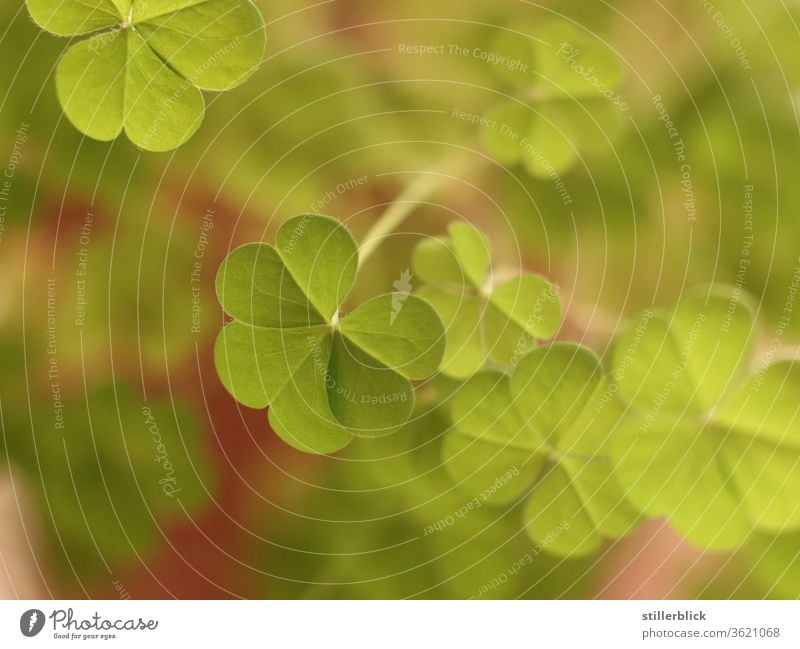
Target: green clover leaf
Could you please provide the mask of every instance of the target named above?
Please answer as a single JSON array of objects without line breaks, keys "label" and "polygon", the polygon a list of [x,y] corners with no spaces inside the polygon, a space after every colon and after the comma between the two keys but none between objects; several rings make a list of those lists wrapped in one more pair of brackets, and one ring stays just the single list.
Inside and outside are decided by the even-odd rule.
[{"label": "green clover leaf", "polygon": [[448,236],[423,240],[415,249],[412,262],[415,275],[427,283],[417,293],[432,304],[446,324],[447,336],[442,371],[453,378],[465,378],[481,369],[488,360],[510,367],[540,339],[549,338],[557,331],[561,321],[560,303],[556,288],[541,276],[523,273],[495,287],[491,286],[491,261],[489,244],[481,231],[467,224],[455,223],[448,227]]},{"label": "green clover leaf", "polygon": [[530,493],[525,511],[526,531],[537,544],[551,553],[578,556],[595,552],[606,538],[616,538],[628,533],[639,520],[639,515],[627,500],[615,477],[606,446],[622,414],[620,404],[613,398],[597,357],[585,347],[567,343],[555,343],[534,350],[522,358],[512,375],[492,371],[482,372],[469,379],[453,397],[451,408],[453,427],[444,439],[443,452],[448,471],[461,487],[481,500],[498,504],[508,503]]},{"label": "green clover leaf", "polygon": [[166,151],[178,147],[191,137],[202,122],[205,106],[201,90],[224,91],[240,85],[255,72],[262,58],[265,45],[264,23],[260,13],[251,0],[26,0],[31,16],[43,29],[60,36],[90,35],[68,49],[59,63],[56,73],[57,95],[66,115],[77,129],[92,138],[103,141],[113,140],[123,130],[134,144],[148,151]]},{"label": "green clover leaf", "polygon": [[796,424],[800,405],[800,363],[780,362],[766,366],[748,377],[744,373],[752,351],[755,327],[754,308],[738,289],[717,288],[712,291],[686,295],[672,315],[656,309],[646,310],[617,343],[614,359],[615,377],[620,393],[641,415],[620,427],[611,448],[618,477],[628,490],[630,499],[650,515],[668,517],[674,527],[689,540],[705,548],[727,549],[739,546],[754,529],[770,532],[800,528],[800,508],[796,499],[800,488],[800,430]]},{"label": "green clover leaf", "polygon": [[508,63],[495,66],[494,73],[508,86],[511,98],[505,99],[488,110],[486,115],[488,127],[481,129],[481,137],[488,151],[504,164],[522,164],[528,173],[537,178],[547,179],[570,169],[576,162],[580,153],[595,154],[607,151],[610,143],[617,137],[623,124],[622,115],[629,108],[616,91],[623,78],[621,65],[612,50],[605,44],[563,21],[552,21],[535,30],[533,39],[519,32],[503,31],[489,48],[496,59]]},{"label": "green clover leaf", "polygon": [[331,453],[347,445],[354,436],[376,436],[395,430],[409,419],[415,401],[411,380],[427,378],[439,368],[444,348],[444,329],[440,318],[428,302],[403,292],[376,296],[339,320],[339,309],[356,277],[358,250],[348,230],[334,219],[318,215],[305,215],[292,218],[278,230],[275,247],[264,243],[247,244],[232,251],[220,267],[217,278],[217,291],[222,308],[235,319],[220,332],[215,349],[216,368],[225,386],[241,404],[254,408],[269,407],[269,421],[277,434],[294,447],[307,452]]}]

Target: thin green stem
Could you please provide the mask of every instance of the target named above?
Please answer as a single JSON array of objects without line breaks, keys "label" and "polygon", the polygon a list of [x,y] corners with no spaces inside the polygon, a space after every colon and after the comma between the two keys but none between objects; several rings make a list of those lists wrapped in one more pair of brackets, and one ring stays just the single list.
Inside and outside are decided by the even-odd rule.
[{"label": "thin green stem", "polygon": [[464,152],[456,158],[449,158],[443,163],[414,177],[413,181],[409,183],[378,219],[364,237],[359,249],[359,265],[363,265],[366,260],[372,255],[385,238],[405,221],[415,210],[422,203],[426,201],[449,182],[459,177],[479,160],[479,156],[465,156]]}]

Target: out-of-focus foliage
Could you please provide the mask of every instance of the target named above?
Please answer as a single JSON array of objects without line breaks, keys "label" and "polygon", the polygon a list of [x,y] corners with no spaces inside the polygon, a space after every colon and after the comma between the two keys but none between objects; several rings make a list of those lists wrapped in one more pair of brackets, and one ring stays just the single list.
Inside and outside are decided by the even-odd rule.
[{"label": "out-of-focus foliage", "polygon": [[349,446],[349,454],[326,468],[313,484],[300,484],[288,477],[274,489],[261,532],[264,541],[257,567],[265,574],[256,581],[263,589],[256,592],[261,596],[299,598],[408,598],[523,598],[578,597],[587,592],[590,563],[584,560],[555,559],[530,542],[522,530],[520,506],[497,509],[454,488],[443,468],[434,442],[447,428],[447,417],[431,411],[392,436]]},{"label": "out-of-focus foliage", "polygon": [[501,281],[492,265],[489,242],[480,230],[464,223],[452,223],[448,229],[448,236],[425,239],[414,248],[412,267],[417,277],[427,283],[417,293],[434,306],[447,327],[447,342],[442,370],[445,374],[457,378],[465,378],[476,372],[488,361],[507,367],[514,365],[524,353],[533,347],[537,339],[547,339],[555,334],[561,322],[561,312],[557,289],[543,277],[530,273],[521,273]]},{"label": "out-of-focus foliage", "polygon": [[667,516],[681,534],[701,547],[731,549],[742,544],[754,528],[768,533],[795,530],[800,526],[800,508],[796,496],[800,483],[800,447],[797,422],[800,391],[800,363],[787,361],[770,364],[748,377],[744,376],[751,353],[755,317],[746,296],[722,287],[685,296],[673,314],[656,311],[645,312],[619,341],[615,354],[615,376],[620,392],[644,416],[630,419],[616,435],[612,448],[617,474],[633,501],[651,516]]},{"label": "out-of-focus foliage", "polygon": [[[332,214],[359,236],[416,175],[456,156],[466,159],[468,172],[441,186],[365,266],[352,289],[353,304],[387,291],[406,270],[419,237],[446,236],[446,223],[459,220],[480,225],[492,242],[494,264],[540,273],[558,284],[564,312],[560,336],[588,343],[602,357],[627,315],[654,303],[671,311],[688,286],[724,280],[752,293],[759,303],[758,368],[794,357],[800,329],[795,300],[800,283],[796,243],[800,237],[797,96],[797,8],[789,3],[715,2],[725,21],[723,26],[699,3],[594,2],[559,0],[542,6],[487,2],[326,3],[258,0],[271,36],[264,63],[248,82],[232,92],[208,95],[204,126],[182,148],[167,154],[144,154],[123,137],[107,144],[84,137],[65,119],[56,94],[55,69],[66,44],[35,26],[22,3],[0,4],[0,170],[11,183],[0,195],[0,387],[4,420],[23,420],[15,431],[31,431],[29,406],[47,415],[48,279],[55,278],[58,356],[66,404],[86,406],[109,420],[113,436],[114,391],[99,388],[113,378],[121,395],[144,379],[167,391],[193,389],[196,404],[213,397],[212,337],[224,320],[212,297],[214,269],[229,250],[246,241],[268,240],[291,215],[312,211]],[[542,551],[517,571],[514,564],[537,546],[523,531],[525,500],[456,517],[468,498],[440,467],[445,425],[424,420],[413,436],[398,434],[349,446],[344,459],[321,463],[269,450],[257,471],[270,479],[270,509],[249,524],[263,537],[207,560],[226,567],[243,563],[272,574],[253,595],[362,596],[580,596],[614,570],[613,549],[594,562],[557,560]],[[586,53],[599,44],[614,60],[601,68],[630,110],[583,109],[596,99],[560,71],[531,55],[526,83],[517,83],[485,56],[508,31],[530,35],[571,24],[568,41]],[[795,596],[794,535],[774,530],[721,561],[720,576],[701,573],[680,595]],[[522,107],[552,136],[559,178],[487,155],[485,122],[499,102],[512,122]],[[95,216],[88,253],[86,324],[75,326],[81,228],[90,210]],[[459,393],[459,384],[439,376],[419,394],[420,405]],[[544,75],[570,88],[556,97],[526,95]],[[219,436],[232,437],[245,426],[230,416]],[[112,516],[107,536],[129,546]],[[73,554],[76,572],[87,551],[83,539]],[[138,399],[124,424],[140,424]],[[74,522],[66,510],[57,516],[67,531]],[[450,515],[457,523],[424,534]],[[98,556],[89,545],[86,569]],[[203,385],[187,387],[196,372]],[[125,551],[106,548],[121,561]],[[423,280],[412,273],[414,292]]]},{"label": "out-of-focus foliage", "polygon": [[561,183],[560,174],[567,171],[586,155],[609,155],[630,106],[618,91],[623,74],[621,62],[600,35],[589,33],[564,20],[553,20],[530,30],[507,29],[498,35],[485,53],[485,60],[496,68],[496,75],[510,87],[507,99],[489,109],[481,126],[481,137],[491,154],[505,164],[521,163],[533,177]]},{"label": "out-of-focus foliage", "polygon": [[581,556],[596,552],[605,537],[616,538],[629,533],[639,521],[638,511],[628,501],[614,474],[607,450],[614,429],[621,417],[621,408],[611,397],[599,360],[589,349],[567,343],[558,343],[536,349],[522,358],[511,376],[494,372],[476,374],[454,395],[450,405],[453,428],[443,442],[444,458],[449,471],[462,489],[490,503],[512,502],[524,495],[528,498],[524,514],[527,533],[539,547],[550,553],[571,556]]},{"label": "out-of-focus foliage", "polygon": [[48,547],[53,561],[63,573],[79,579],[116,568],[140,558],[168,533],[170,524],[197,511],[205,504],[214,483],[210,460],[201,440],[199,423],[185,405],[142,401],[125,385],[95,387],[82,398],[63,397],[56,366],[50,371],[51,387],[48,395],[31,395],[31,411],[10,399],[3,399],[2,456],[21,472],[37,496],[38,516],[47,533]]}]

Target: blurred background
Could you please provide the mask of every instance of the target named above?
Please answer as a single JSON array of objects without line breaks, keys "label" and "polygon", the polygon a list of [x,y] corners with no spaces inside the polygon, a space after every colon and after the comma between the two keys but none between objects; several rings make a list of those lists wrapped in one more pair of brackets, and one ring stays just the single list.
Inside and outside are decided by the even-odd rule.
[{"label": "blurred background", "polygon": [[[706,553],[685,543],[662,521],[653,521],[589,559],[573,560],[531,553],[518,508],[481,508],[430,533],[430,527],[454,517],[465,500],[440,468],[439,443],[449,422],[432,404],[452,386],[435,380],[420,391],[418,413],[405,429],[385,439],[358,441],[332,458],[302,455],[280,442],[268,427],[266,412],[243,409],[225,392],[214,371],[212,347],[224,319],[213,291],[216,268],[230,249],[246,241],[271,240],[283,220],[311,210],[339,218],[359,237],[420,178],[432,178],[413,213],[369,260],[349,301],[392,290],[421,234],[442,234],[450,221],[464,219],[488,231],[498,265],[538,271],[557,283],[566,314],[559,338],[583,342],[607,359],[614,334],[636,310],[654,303],[670,307],[687,288],[715,280],[749,290],[759,302],[764,354],[793,358],[800,325],[783,311],[800,284],[800,142],[798,117],[800,6],[797,2],[581,0],[368,3],[351,1],[256,0],[267,24],[268,51],[257,75],[232,92],[206,95],[207,117],[193,140],[171,154],[144,153],[122,138],[107,144],[86,139],[64,118],[55,95],[52,71],[68,43],[35,27],[20,0],[0,4],[0,426],[0,597],[185,598],[519,597],[530,598],[794,597],[800,595],[800,538],[758,538],[737,553]],[[589,106],[597,97],[554,96],[543,58],[520,76],[482,54],[536,34],[551,24],[567,25],[598,61],[596,74],[613,89],[618,103]],[[479,121],[510,102],[564,123],[557,135],[542,133],[559,164],[546,171],[512,159]]]}]

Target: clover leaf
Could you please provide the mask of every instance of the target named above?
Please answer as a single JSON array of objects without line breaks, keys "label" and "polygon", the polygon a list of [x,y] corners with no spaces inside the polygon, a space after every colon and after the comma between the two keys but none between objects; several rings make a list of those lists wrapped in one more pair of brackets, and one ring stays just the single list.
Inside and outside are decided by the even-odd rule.
[{"label": "clover leaf", "polygon": [[241,404],[254,408],[269,407],[269,420],[276,433],[292,446],[309,453],[331,453],[345,446],[355,436],[385,435],[409,419],[415,401],[411,380],[427,378],[438,369],[444,349],[444,329],[440,318],[428,303],[412,295],[385,294],[374,297],[340,319],[339,310],[354,281],[357,267],[358,249],[348,230],[334,219],[318,215],[304,215],[290,219],[278,230],[275,247],[265,243],[246,244],[232,251],[220,267],[217,278],[217,291],[222,308],[235,319],[223,328],[216,342],[215,355],[217,370],[225,386]]},{"label": "clover leaf", "polygon": [[620,427],[611,448],[618,477],[628,490],[630,499],[650,515],[668,517],[674,527],[693,543],[706,548],[728,549],[740,545],[754,529],[769,532],[800,529],[800,508],[796,499],[800,488],[800,429],[797,425],[800,403],[800,363],[783,361],[771,364],[747,376],[746,369],[753,347],[755,327],[754,308],[738,289],[719,288],[687,295],[672,314],[656,309],[646,310],[618,341],[614,357],[615,378],[620,393],[640,414]]},{"label": "clover leaf", "polygon": [[423,240],[415,249],[412,262],[414,274],[427,283],[417,293],[432,304],[446,324],[447,338],[442,371],[453,378],[465,378],[477,371],[489,360],[505,366],[513,365],[538,339],[549,338],[557,331],[561,320],[560,304],[555,287],[542,277],[531,273],[522,273],[497,286],[492,286],[491,260],[489,243],[481,231],[467,224],[455,223],[448,227],[448,236]]},{"label": "clover leaf", "polygon": [[264,24],[260,13],[251,0],[26,0],[31,16],[43,29],[60,36],[90,36],[69,48],[58,64],[56,75],[57,95],[66,115],[77,129],[92,138],[103,141],[113,140],[123,130],[134,144],[148,151],[166,151],[178,147],[192,136],[202,122],[205,106],[201,90],[224,91],[238,86],[253,74],[261,60],[265,45]]},{"label": "clover leaf", "polygon": [[556,554],[579,556],[595,552],[606,537],[616,538],[628,533],[639,520],[638,513],[627,500],[615,477],[606,446],[621,415],[620,404],[613,398],[597,357],[588,348],[568,343],[556,343],[533,350],[522,359],[512,375],[493,371],[482,372],[469,379],[454,396],[451,405],[452,428],[443,441],[443,453],[448,471],[461,487],[481,500],[498,504],[511,502],[524,495],[528,498],[525,514],[526,531],[543,549]]},{"label": "clover leaf", "polygon": [[493,70],[508,89],[508,98],[491,107],[486,114],[486,127],[481,129],[481,138],[490,153],[505,165],[521,163],[532,176],[545,180],[568,170],[576,163],[579,153],[595,154],[607,151],[610,143],[619,133],[622,123],[622,115],[629,107],[617,91],[623,75],[618,59],[607,45],[563,21],[551,21],[532,31],[533,37],[514,31],[503,31],[489,48],[496,61],[502,61],[503,65],[496,64]]}]

